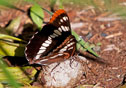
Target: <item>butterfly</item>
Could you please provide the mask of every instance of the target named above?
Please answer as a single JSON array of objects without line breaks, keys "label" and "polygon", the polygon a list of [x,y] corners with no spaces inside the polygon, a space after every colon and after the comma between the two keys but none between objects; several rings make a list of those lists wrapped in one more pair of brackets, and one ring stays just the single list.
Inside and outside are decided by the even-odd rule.
[{"label": "butterfly", "polygon": [[66,12],[62,9],[61,9],[59,10],[58,10],[54,13],[49,22],[45,25],[44,26],[41,31],[35,33],[29,41],[25,49],[25,54],[26,58],[30,64],[34,64],[47,65],[57,62],[61,62],[66,60],[73,56],[74,56],[76,49],[76,41],[75,37],[71,34],[71,30],[70,21],[68,16]]}]

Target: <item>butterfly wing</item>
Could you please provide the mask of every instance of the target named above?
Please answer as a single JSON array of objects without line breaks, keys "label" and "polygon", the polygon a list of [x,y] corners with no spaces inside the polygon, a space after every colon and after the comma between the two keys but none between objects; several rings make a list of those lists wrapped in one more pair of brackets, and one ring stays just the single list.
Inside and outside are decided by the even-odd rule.
[{"label": "butterfly wing", "polygon": [[60,62],[68,59],[72,56],[74,55],[76,48],[76,41],[74,37],[74,36],[71,35],[67,37],[62,44],[55,49],[52,53],[47,56],[39,58],[38,60],[31,62],[31,64],[34,63],[43,65],[47,65],[55,62]]},{"label": "butterfly wing", "polygon": [[42,30],[39,32],[35,33],[35,35],[33,35],[33,36],[30,40],[28,44],[25,49],[25,54],[28,61],[33,61],[39,59],[39,58],[47,55],[55,49],[70,35],[71,35],[70,29],[71,31],[70,25],[69,18],[64,10],[59,10],[57,11],[56,11],[50,20],[50,22],[44,26]]}]

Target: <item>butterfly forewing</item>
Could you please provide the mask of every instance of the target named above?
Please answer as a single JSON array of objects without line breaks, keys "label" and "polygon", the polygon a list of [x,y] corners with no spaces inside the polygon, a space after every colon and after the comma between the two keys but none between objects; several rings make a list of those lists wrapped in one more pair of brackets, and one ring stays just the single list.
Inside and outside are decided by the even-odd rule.
[{"label": "butterfly forewing", "polygon": [[30,40],[27,46],[26,47],[25,52],[27,59],[31,61],[31,60],[35,59],[39,59],[41,55],[42,56],[47,55],[49,53],[50,49],[52,49],[54,47],[53,44],[55,45],[55,42],[51,42],[55,40],[50,36],[52,33],[55,28],[56,30],[56,27],[50,24],[48,24],[43,27],[43,28],[40,32],[36,32],[34,36],[33,34],[33,36]]},{"label": "butterfly forewing", "polygon": [[58,30],[61,31],[60,29],[62,29],[63,32],[69,31],[70,33],[71,28],[70,27],[70,23],[69,18],[65,11],[63,10],[57,10],[50,20],[50,24],[51,23],[57,27],[58,27]]}]

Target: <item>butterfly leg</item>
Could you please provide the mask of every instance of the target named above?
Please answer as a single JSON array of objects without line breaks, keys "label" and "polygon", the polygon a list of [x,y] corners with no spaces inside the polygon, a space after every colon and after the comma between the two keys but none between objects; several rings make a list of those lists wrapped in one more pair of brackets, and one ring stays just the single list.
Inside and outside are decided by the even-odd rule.
[{"label": "butterfly leg", "polygon": [[75,61],[76,57],[76,55],[72,56],[70,58],[70,65],[71,69],[73,67],[71,66],[74,61]]},{"label": "butterfly leg", "polygon": [[31,83],[32,86],[37,80],[39,76],[40,73],[41,75],[42,67],[41,65],[33,65],[33,66],[36,70],[37,71],[34,77],[32,82]]},{"label": "butterfly leg", "polygon": [[69,64],[72,69],[72,64],[74,61],[72,56],[70,59],[70,64]]},{"label": "butterfly leg", "polygon": [[59,67],[60,63],[56,63],[58,64],[55,66],[54,67],[51,71],[52,73],[53,71],[58,65]]}]

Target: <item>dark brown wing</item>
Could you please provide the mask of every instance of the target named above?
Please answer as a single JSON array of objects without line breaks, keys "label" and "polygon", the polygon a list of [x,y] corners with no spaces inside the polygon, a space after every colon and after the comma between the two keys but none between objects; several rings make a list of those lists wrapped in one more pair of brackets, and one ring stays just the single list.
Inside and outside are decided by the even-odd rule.
[{"label": "dark brown wing", "polygon": [[28,61],[36,60],[39,59],[39,58],[47,55],[55,49],[70,35],[71,35],[70,28],[70,24],[69,19],[65,11],[63,10],[60,10],[56,11],[50,20],[50,21],[47,25],[46,24],[40,32],[35,33],[35,35],[33,35],[33,36],[30,40],[28,44],[25,49],[25,54]]},{"label": "dark brown wing", "polygon": [[74,55],[76,48],[76,41],[74,37],[74,36],[71,35],[67,37],[61,45],[57,47],[54,51],[47,56],[39,58],[40,59],[31,62],[31,64],[36,63],[37,64],[46,65],[56,62],[60,62],[68,59],[72,56]]}]

